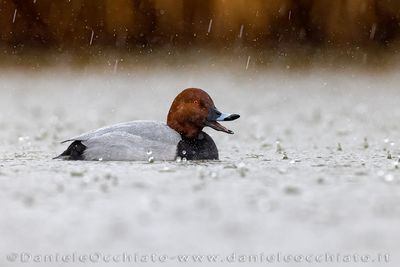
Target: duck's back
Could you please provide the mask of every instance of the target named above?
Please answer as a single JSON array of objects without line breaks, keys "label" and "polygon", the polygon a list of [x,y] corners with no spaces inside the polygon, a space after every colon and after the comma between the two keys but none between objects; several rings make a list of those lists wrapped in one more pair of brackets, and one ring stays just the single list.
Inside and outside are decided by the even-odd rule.
[{"label": "duck's back", "polygon": [[121,123],[95,130],[69,139],[63,142],[73,141],[69,148],[59,156],[69,156],[73,159],[96,160],[147,160],[151,157],[156,160],[172,160],[176,158],[177,152],[177,144],[181,141],[181,137],[176,131],[172,129],[164,123],[153,121],[133,121],[131,122]]}]

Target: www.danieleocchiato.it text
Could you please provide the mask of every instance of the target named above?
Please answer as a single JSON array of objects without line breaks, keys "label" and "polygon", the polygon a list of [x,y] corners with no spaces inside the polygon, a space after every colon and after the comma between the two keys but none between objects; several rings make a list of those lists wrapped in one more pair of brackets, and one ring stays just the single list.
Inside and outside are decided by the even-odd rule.
[{"label": "www.danieleocchiato.it text", "polygon": [[301,263],[299,262],[311,263],[386,263],[390,262],[390,254],[386,253],[329,253],[329,252],[310,254],[293,254],[277,252],[278,253],[269,253],[247,254],[242,253],[218,254],[193,254],[193,253],[174,255],[150,253],[146,254],[121,252],[123,253],[104,253],[100,252],[88,253],[80,253],[76,252],[70,253],[38,253],[24,252],[6,254],[6,259],[8,262],[29,263],[126,263],[136,263],[140,264],[151,263],[175,262],[180,263],[266,263]]}]

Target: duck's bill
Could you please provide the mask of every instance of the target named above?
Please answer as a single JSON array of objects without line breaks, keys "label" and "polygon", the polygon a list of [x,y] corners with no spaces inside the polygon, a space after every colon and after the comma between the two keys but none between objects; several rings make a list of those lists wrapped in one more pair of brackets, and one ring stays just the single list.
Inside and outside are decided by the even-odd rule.
[{"label": "duck's bill", "polygon": [[214,129],[218,131],[220,131],[230,134],[234,134],[234,132],[233,131],[228,129],[216,121],[207,121],[206,120],[205,125]]},{"label": "duck's bill", "polygon": [[238,119],[241,116],[237,114],[221,113],[220,114],[216,119],[216,121],[230,121]]},{"label": "duck's bill", "polygon": [[237,114],[234,114],[222,113],[215,108],[213,109],[212,109],[205,124],[210,127],[218,131],[220,131],[225,132],[229,134],[233,134],[234,133],[233,131],[228,129],[222,125],[217,122],[218,121],[230,121],[238,119],[241,116]]},{"label": "duck's bill", "polygon": [[216,107],[213,107],[209,109],[208,118],[207,116],[207,121],[211,122],[218,121],[230,121],[238,119],[241,116],[237,114],[224,113],[220,112]]}]

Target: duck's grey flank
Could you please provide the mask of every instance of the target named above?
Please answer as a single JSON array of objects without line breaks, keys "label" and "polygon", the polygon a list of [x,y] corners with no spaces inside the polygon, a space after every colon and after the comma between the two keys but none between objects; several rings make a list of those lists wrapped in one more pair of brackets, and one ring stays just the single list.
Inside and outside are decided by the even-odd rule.
[{"label": "duck's grey flank", "polygon": [[[75,137],[68,139],[62,142],[74,141],[71,144],[80,144],[86,147],[82,153],[82,159],[87,160],[148,160],[151,156],[156,160],[175,160],[177,153],[177,144],[182,140],[179,134],[164,123],[155,121],[132,121],[130,122],[121,123],[91,131]],[[59,156],[71,159],[71,155],[63,155],[68,149]]]}]

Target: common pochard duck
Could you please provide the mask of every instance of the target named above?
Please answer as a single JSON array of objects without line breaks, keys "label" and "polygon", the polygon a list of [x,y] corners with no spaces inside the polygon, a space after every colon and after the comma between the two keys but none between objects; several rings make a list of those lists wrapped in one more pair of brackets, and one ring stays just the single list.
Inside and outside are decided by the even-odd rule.
[{"label": "common pochard duck", "polygon": [[72,160],[93,160],[116,161],[126,161],[147,160],[151,158],[155,160],[174,160],[180,157],[189,160],[215,160],[219,158],[218,150],[212,138],[202,130],[205,126],[230,134],[234,133],[217,122],[237,120],[241,115],[222,113],[216,108],[212,99],[205,91],[197,88],[187,88],[176,96],[170,108],[167,118],[167,123],[152,121],[134,121],[116,124],[88,132],[66,140],[61,143],[72,142],[68,148],[56,158]]}]

